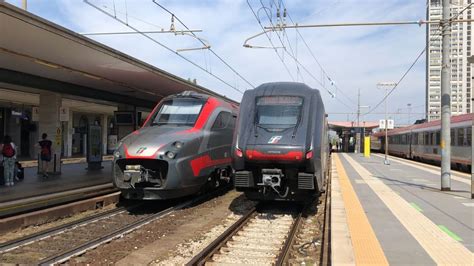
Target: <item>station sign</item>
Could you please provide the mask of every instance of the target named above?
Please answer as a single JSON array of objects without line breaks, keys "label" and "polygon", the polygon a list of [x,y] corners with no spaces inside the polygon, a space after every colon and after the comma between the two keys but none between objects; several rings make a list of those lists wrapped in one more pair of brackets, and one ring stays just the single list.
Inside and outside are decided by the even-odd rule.
[{"label": "station sign", "polygon": [[67,107],[60,107],[59,112],[59,119],[61,122],[65,122],[69,121],[69,108]]},{"label": "station sign", "polygon": [[39,120],[39,107],[32,107],[32,112],[31,121],[36,122],[40,121]]},{"label": "station sign", "polygon": [[[387,129],[394,129],[394,120],[392,119],[388,119],[387,122]],[[384,129],[386,128],[385,119],[381,119],[380,121],[379,119],[379,127],[380,129]]]}]

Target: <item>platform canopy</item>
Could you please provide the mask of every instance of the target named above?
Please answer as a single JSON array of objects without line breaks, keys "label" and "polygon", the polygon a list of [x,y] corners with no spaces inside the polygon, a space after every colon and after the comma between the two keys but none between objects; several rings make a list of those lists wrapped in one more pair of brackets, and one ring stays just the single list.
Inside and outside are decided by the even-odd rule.
[{"label": "platform canopy", "polygon": [[360,128],[373,129],[379,127],[379,122],[368,121],[366,122],[359,122],[359,125],[357,122],[349,121],[331,121],[333,122],[328,122],[329,126],[329,128],[334,130],[341,129],[348,129],[360,127]]},{"label": "platform canopy", "polygon": [[165,96],[189,90],[205,93],[221,97],[219,94],[148,64],[65,28],[48,21],[0,0],[0,83],[53,91],[85,97],[106,98],[111,101],[133,104],[139,106],[148,106],[152,105]]}]

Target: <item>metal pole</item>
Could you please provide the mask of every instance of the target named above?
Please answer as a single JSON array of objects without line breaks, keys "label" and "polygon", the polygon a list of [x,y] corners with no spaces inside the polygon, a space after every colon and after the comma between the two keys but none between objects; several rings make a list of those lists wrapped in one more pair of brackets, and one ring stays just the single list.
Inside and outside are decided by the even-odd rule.
[{"label": "metal pole", "polygon": [[407,125],[411,125],[410,119],[411,113],[411,103],[409,103],[407,104],[408,108],[408,121]]},{"label": "metal pole", "polygon": [[[472,117],[471,135],[471,199],[474,199],[474,172],[473,168],[474,162],[474,148],[473,144],[474,122],[474,114]],[[471,107],[472,109],[472,105],[471,103]],[[472,102],[472,99],[471,100]]]},{"label": "metal pole", "polygon": [[449,191],[451,186],[450,182],[451,172],[451,142],[450,129],[451,107],[451,97],[450,74],[450,41],[451,33],[449,21],[450,15],[450,1],[446,0],[443,0],[443,9],[441,25],[442,29],[442,56],[441,91],[441,140],[440,144],[441,152],[441,191]]},{"label": "metal pole", "polygon": [[388,91],[388,87],[386,87],[385,92],[385,157],[384,164],[386,165],[390,165],[390,163],[388,160],[388,128],[387,111],[387,102],[388,100],[387,95]]},{"label": "metal pole", "polygon": [[358,89],[358,100],[357,113],[357,117],[356,134],[356,146],[355,153],[360,153],[360,89]]},{"label": "metal pole", "polygon": [[22,3],[22,7],[26,12],[27,8],[27,0],[23,0]]}]

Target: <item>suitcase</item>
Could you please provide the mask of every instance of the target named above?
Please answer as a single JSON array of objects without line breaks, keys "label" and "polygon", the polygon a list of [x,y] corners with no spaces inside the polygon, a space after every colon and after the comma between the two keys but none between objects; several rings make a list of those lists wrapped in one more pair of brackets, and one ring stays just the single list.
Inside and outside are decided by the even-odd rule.
[{"label": "suitcase", "polygon": [[16,177],[20,180],[18,181],[23,181],[24,177],[24,169],[21,165],[21,164],[17,162],[16,165],[15,172],[16,170]]},{"label": "suitcase", "polygon": [[0,162],[0,185],[4,185],[5,184],[4,175],[4,171],[3,162]]}]

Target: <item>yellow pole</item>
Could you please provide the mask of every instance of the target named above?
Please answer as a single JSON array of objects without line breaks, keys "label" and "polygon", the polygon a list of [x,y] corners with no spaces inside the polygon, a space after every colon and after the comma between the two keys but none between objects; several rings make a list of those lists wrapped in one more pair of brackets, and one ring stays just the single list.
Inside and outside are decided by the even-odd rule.
[{"label": "yellow pole", "polygon": [[364,138],[364,157],[369,158],[370,158],[370,138],[371,137],[367,136],[365,137]]}]

